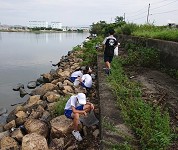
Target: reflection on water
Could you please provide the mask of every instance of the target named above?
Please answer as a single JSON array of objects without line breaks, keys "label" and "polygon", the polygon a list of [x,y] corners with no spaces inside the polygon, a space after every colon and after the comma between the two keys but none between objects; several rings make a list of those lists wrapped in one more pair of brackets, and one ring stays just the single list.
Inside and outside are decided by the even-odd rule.
[{"label": "reflection on water", "polygon": [[39,34],[23,32],[0,32],[0,107],[5,107],[10,110],[12,109],[11,104],[18,103],[27,100],[27,95],[22,99],[17,91],[13,91],[12,88],[19,83],[25,84],[25,90],[29,91],[26,86],[29,81],[33,81],[40,77],[40,73],[41,74],[49,72],[52,68],[51,64],[59,62],[60,58],[65,55],[75,46],[83,42],[85,38],[90,34],[88,33],[43,33]]}]

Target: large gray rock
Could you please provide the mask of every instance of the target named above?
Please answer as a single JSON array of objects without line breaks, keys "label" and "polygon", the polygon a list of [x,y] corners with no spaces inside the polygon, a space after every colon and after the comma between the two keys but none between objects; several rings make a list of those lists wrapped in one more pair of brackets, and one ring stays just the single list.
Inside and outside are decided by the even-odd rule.
[{"label": "large gray rock", "polygon": [[57,90],[57,86],[53,84],[49,83],[47,83],[43,85],[42,86],[37,88],[30,93],[30,95],[44,95],[46,92],[55,90],[56,88]]},{"label": "large gray rock", "polygon": [[0,141],[3,137],[8,136],[10,135],[10,132],[8,131],[3,131],[5,132],[1,132],[0,135]]},{"label": "large gray rock", "polygon": [[20,88],[24,88],[24,85],[21,83],[19,83],[14,87],[13,88],[14,91],[18,91]]},{"label": "large gray rock", "polygon": [[60,96],[57,92],[51,91],[47,92],[43,97],[43,99],[48,101],[50,103],[56,102],[60,97]]},{"label": "large gray rock", "polygon": [[73,129],[72,127],[73,123],[71,119],[66,118],[66,116],[64,115],[60,115],[62,116],[59,116],[55,118],[50,121],[51,125],[51,136],[54,138],[60,138],[64,136],[65,134],[70,133]]},{"label": "large gray rock", "polygon": [[20,97],[23,97],[29,93],[27,92],[26,92],[24,88],[20,88],[19,90],[20,94]]},{"label": "large gray rock", "polygon": [[0,116],[7,113],[7,109],[5,108],[0,108]]},{"label": "large gray rock", "polygon": [[2,138],[0,143],[1,147],[2,150],[8,150],[12,149],[15,150],[19,150],[19,148],[18,144],[16,140],[8,136],[6,136]]},{"label": "large gray rock", "polygon": [[4,129],[6,130],[10,130],[11,128],[15,128],[16,126],[15,120],[12,120],[12,121],[4,125]]},{"label": "large gray rock", "polygon": [[44,111],[40,119],[41,120],[45,120],[43,121],[49,122],[51,120],[52,116],[48,111]]},{"label": "large gray rock", "polygon": [[64,77],[65,78],[70,76],[71,72],[67,71],[68,70],[62,71],[60,70],[57,72],[60,77]]},{"label": "large gray rock", "polygon": [[17,140],[18,142],[22,142],[22,139],[24,135],[23,134],[21,130],[19,129],[21,128],[19,128],[15,130],[11,133],[11,137]]},{"label": "large gray rock", "polygon": [[22,118],[27,118],[28,116],[28,114],[23,111],[18,111],[15,115],[17,116],[15,117]]},{"label": "large gray rock", "polygon": [[44,109],[40,104],[37,109],[33,110],[32,111],[29,117],[29,118],[38,119],[43,115]]},{"label": "large gray rock", "polygon": [[6,120],[8,116],[8,114],[4,114],[0,116],[0,126],[2,126],[6,124]]},{"label": "large gray rock", "polygon": [[29,89],[33,89],[36,88],[37,84],[37,81],[32,81],[28,82],[27,86]]},{"label": "large gray rock", "polygon": [[25,107],[25,108],[30,107],[37,104],[38,102],[39,100],[40,102],[40,95],[36,95],[32,96],[28,99],[26,104]]},{"label": "large gray rock", "polygon": [[72,87],[68,85],[66,85],[65,87],[64,85],[64,90],[61,90],[66,94],[74,93],[74,91]]},{"label": "large gray rock", "polygon": [[46,74],[42,74],[43,79],[45,83],[50,83],[53,79],[53,78],[52,74],[48,73],[44,73]]},{"label": "large gray rock", "polygon": [[17,118],[15,114],[19,111],[26,111],[26,108],[25,110],[24,106],[17,106],[13,111],[12,110],[8,116],[6,121],[9,122],[16,119]]},{"label": "large gray rock", "polygon": [[36,133],[30,133],[32,134],[27,134],[27,135],[23,137],[22,142],[22,150],[48,150],[48,147],[46,139],[42,136]]},{"label": "large gray rock", "polygon": [[53,138],[50,144],[49,148],[55,150],[60,150],[64,149],[64,138],[60,138],[60,139],[55,138],[54,140]]},{"label": "large gray rock", "polygon": [[45,137],[47,137],[48,133],[49,133],[49,129],[47,124],[44,122],[40,120],[36,119],[28,119],[25,123],[24,125],[27,132],[28,133],[36,133]]}]

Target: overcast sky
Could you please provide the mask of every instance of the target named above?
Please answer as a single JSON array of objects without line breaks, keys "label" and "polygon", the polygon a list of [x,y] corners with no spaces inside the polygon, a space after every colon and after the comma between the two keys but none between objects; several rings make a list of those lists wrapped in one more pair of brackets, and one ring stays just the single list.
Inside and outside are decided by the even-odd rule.
[{"label": "overcast sky", "polygon": [[113,22],[116,16],[124,16],[125,13],[125,18],[126,22],[131,22],[139,24],[143,24],[146,23],[147,19],[149,5],[150,3],[149,15],[148,19],[150,23],[154,23],[156,25],[167,25],[168,22],[173,22],[178,23],[178,0],[0,0],[0,24],[17,25],[28,25],[28,21],[46,21],[50,24],[51,21],[62,22],[62,26],[71,26],[86,25],[90,25],[99,21]]}]

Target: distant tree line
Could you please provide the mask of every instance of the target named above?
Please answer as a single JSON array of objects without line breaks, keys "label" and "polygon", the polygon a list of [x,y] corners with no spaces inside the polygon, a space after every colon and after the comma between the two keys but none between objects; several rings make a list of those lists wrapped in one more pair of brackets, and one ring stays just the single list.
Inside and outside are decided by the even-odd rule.
[{"label": "distant tree line", "polygon": [[106,36],[111,28],[115,30],[116,34],[121,34],[137,36],[142,37],[159,39],[173,41],[178,42],[178,28],[173,26],[166,25],[162,26],[156,26],[153,24],[149,24],[147,23],[139,25],[134,23],[126,23],[123,17],[122,16],[118,16],[115,18],[115,22],[111,23],[106,23],[105,21],[101,21],[92,24],[90,30],[90,34],[96,34],[99,36]]}]

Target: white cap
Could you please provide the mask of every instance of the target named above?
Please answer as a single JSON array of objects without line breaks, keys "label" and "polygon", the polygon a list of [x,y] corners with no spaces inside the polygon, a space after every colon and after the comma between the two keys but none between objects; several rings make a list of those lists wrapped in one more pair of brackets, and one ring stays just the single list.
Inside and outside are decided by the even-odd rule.
[{"label": "white cap", "polygon": [[86,104],[86,95],[83,93],[79,93],[78,92],[77,97],[79,104],[84,105]]}]

